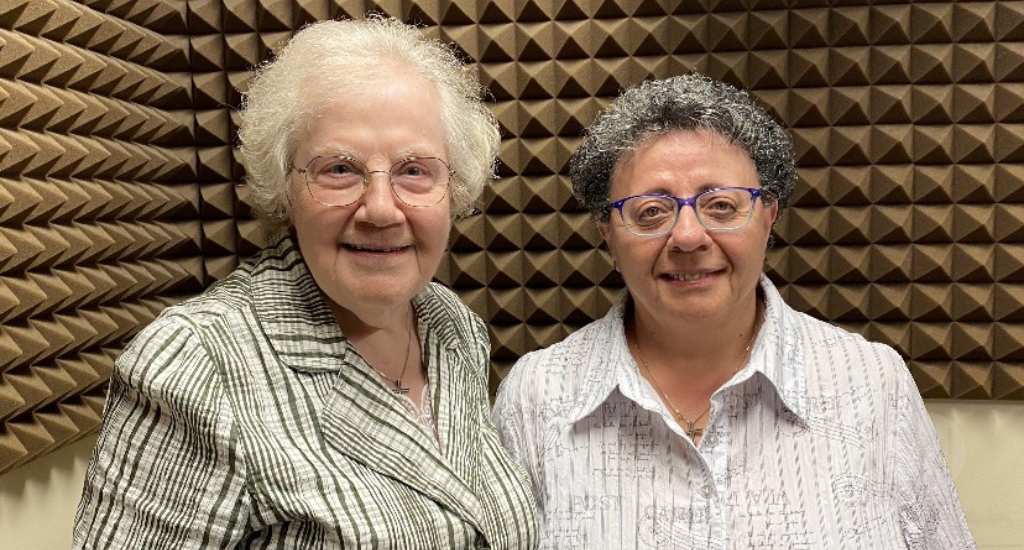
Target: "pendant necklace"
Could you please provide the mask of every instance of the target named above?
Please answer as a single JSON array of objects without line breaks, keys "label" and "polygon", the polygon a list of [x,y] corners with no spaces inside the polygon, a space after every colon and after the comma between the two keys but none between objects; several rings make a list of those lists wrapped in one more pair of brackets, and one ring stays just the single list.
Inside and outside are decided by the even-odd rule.
[{"label": "pendant necklace", "polygon": [[[704,429],[695,425],[710,411],[711,404],[691,421],[673,404],[661,387],[658,381],[649,367],[640,350],[638,339],[634,330],[633,344],[641,364],[653,383],[654,388],[663,401],[673,412],[677,420],[685,423],[684,433],[694,442],[703,435]],[[730,374],[730,378],[737,373],[746,361],[757,334],[758,325],[756,321],[751,337],[739,362]]]},{"label": "pendant necklace", "polygon": [[374,366],[374,370],[386,381],[394,385],[394,388],[389,388],[395,395],[404,395],[409,393],[410,389],[403,384],[403,378],[408,368],[411,351],[413,336],[413,326],[410,321],[409,336],[406,347],[406,354],[402,370],[397,379],[390,378]]}]

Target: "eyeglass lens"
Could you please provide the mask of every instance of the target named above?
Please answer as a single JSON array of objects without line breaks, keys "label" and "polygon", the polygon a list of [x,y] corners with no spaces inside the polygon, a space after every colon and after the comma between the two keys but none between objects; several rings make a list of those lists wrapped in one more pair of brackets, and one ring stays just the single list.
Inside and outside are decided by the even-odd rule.
[{"label": "eyeglass lens", "polygon": [[[747,223],[752,216],[754,201],[749,191],[745,189],[728,189],[699,194],[692,204],[698,221],[706,228],[712,230],[736,229]],[[668,232],[675,224],[680,213],[681,207],[674,198],[654,196],[637,196],[626,200],[622,205],[621,212],[624,224],[629,231],[639,235],[650,235]]]},{"label": "eyeglass lens", "polygon": [[[332,157],[316,157],[308,165],[305,171],[307,186],[314,199],[323,204],[331,206],[345,206],[356,202],[362,195],[369,180],[370,172],[359,162],[349,157],[334,156]],[[449,167],[438,158],[428,157],[404,159],[394,164],[389,171],[390,183],[393,190],[400,200],[411,206],[431,206],[438,203],[445,195],[450,175]]]}]

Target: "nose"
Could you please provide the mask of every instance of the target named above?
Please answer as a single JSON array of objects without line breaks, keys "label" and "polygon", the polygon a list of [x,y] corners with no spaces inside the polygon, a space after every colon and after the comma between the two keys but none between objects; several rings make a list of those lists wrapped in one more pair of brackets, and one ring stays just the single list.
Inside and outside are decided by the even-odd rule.
[{"label": "nose", "polygon": [[379,226],[391,225],[400,221],[402,213],[398,200],[391,187],[390,172],[382,170],[376,170],[366,172],[365,190],[359,207],[356,212],[356,220]]},{"label": "nose", "polygon": [[692,251],[697,250],[707,245],[707,241],[709,237],[707,230],[697,219],[695,210],[690,205],[684,205],[679,212],[679,215],[675,225],[669,235],[669,240],[668,244],[671,248],[683,251]]}]

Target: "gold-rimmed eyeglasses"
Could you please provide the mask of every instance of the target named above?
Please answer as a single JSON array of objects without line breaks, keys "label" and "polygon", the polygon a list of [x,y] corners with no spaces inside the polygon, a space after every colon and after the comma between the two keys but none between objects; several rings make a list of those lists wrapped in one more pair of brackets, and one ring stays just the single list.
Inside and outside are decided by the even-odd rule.
[{"label": "gold-rimmed eyeglasses", "polygon": [[371,175],[375,173],[387,173],[393,193],[406,205],[414,207],[428,207],[438,204],[445,196],[454,172],[444,161],[435,157],[409,157],[398,161],[388,170],[368,170],[360,161],[348,156],[317,156],[310,160],[303,170],[292,166],[291,170],[304,175],[307,189],[314,200],[323,205],[333,207],[344,207],[355,203],[364,193]]}]

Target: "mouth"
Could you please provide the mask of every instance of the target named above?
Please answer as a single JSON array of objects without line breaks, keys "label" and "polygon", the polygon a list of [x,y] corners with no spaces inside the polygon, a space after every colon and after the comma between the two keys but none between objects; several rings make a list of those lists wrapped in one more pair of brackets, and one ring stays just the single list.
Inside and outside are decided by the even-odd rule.
[{"label": "mouth", "polygon": [[397,245],[399,246],[385,245],[359,244],[346,243],[342,243],[342,247],[352,251],[363,253],[392,253],[404,251],[411,246],[409,245]]},{"label": "mouth", "polygon": [[720,273],[719,269],[714,271],[706,271],[677,273],[665,273],[660,276],[661,278],[672,281],[691,282],[699,281],[711,277]]}]

